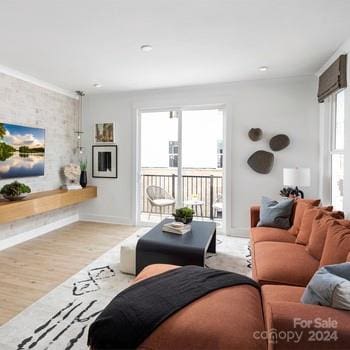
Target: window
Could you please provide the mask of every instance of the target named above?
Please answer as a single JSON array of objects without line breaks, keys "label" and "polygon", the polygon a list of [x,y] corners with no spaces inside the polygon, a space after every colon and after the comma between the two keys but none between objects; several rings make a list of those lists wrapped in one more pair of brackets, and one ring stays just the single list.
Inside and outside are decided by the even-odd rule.
[{"label": "window", "polygon": [[343,90],[332,96],[333,100],[331,101],[332,109],[332,122],[331,153],[331,197],[334,208],[338,210],[343,210],[343,191],[344,169],[344,138],[345,134],[344,131],[345,109],[345,92]]},{"label": "window", "polygon": [[178,141],[169,141],[169,167],[178,167]]},{"label": "window", "polygon": [[217,143],[217,168],[223,168],[223,142],[222,140],[218,140]]}]

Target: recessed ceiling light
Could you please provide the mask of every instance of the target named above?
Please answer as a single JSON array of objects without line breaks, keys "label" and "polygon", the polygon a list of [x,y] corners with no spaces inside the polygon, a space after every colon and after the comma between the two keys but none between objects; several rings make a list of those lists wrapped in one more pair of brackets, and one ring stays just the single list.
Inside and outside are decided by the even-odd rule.
[{"label": "recessed ceiling light", "polygon": [[270,68],[266,66],[263,66],[259,67],[259,70],[263,72],[267,71],[267,70]]},{"label": "recessed ceiling light", "polygon": [[102,86],[103,85],[99,83],[95,83],[92,85],[96,88],[101,88]]},{"label": "recessed ceiling light", "polygon": [[150,45],[143,45],[140,47],[141,51],[145,52],[149,52],[152,51],[153,47]]}]

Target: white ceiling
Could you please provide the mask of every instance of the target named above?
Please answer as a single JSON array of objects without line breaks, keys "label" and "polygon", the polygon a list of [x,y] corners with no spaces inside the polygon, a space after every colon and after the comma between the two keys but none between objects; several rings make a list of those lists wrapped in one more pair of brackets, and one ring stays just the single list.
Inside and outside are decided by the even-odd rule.
[{"label": "white ceiling", "polygon": [[[6,66],[68,90],[80,89],[93,92],[98,90],[91,85],[97,81],[104,86],[97,91],[121,91],[212,83],[314,74],[343,41],[350,37],[350,0],[0,0],[0,64]],[[144,53],[138,48],[143,44],[151,44],[154,48],[152,52]],[[270,66],[269,72],[260,72],[257,68],[263,65]]]}]

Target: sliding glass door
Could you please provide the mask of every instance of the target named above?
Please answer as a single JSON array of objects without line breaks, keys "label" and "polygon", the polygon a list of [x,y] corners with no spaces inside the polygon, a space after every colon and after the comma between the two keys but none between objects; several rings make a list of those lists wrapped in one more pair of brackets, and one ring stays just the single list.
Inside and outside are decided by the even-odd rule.
[{"label": "sliding glass door", "polygon": [[193,208],[197,220],[216,220],[220,225],[223,214],[223,169],[224,163],[223,150],[223,111],[219,109],[172,109],[160,111],[145,111],[140,113],[139,128],[139,151],[140,159],[138,207],[139,223],[155,223],[167,216],[171,216],[175,207],[187,206]]}]

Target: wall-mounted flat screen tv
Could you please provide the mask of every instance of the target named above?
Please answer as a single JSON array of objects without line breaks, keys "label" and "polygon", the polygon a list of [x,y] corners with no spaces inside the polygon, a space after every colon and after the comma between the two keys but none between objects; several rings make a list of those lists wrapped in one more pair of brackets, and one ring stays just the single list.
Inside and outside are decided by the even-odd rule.
[{"label": "wall-mounted flat screen tv", "polygon": [[45,151],[45,129],[9,124],[0,122],[0,179],[16,178],[27,177],[42,176],[44,175]]}]

